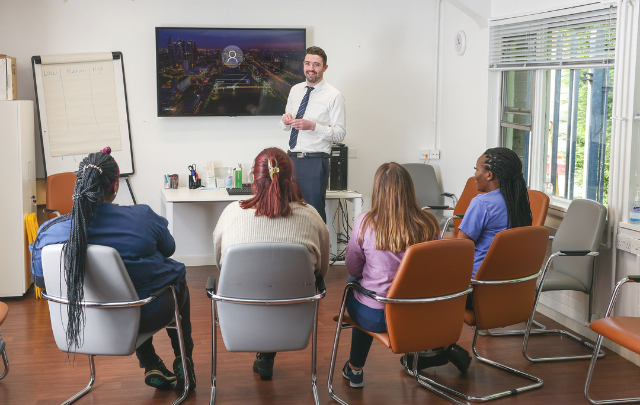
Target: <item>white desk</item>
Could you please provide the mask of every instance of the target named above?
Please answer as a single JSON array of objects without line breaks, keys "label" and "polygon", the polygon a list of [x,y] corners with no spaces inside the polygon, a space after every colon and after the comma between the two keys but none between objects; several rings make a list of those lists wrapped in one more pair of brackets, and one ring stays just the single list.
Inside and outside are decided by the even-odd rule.
[{"label": "white desk", "polygon": [[[211,265],[216,264],[213,248],[213,231],[220,215],[226,206],[231,202],[250,198],[246,195],[234,196],[228,195],[225,189],[209,190],[192,190],[185,187],[181,187],[177,189],[162,189],[161,213],[169,222],[168,226],[169,230],[176,240],[176,251],[173,258],[188,265]],[[361,214],[362,195],[352,191],[327,191],[326,212],[331,238],[331,250],[332,254],[337,254],[337,236],[331,224],[340,199],[344,199],[352,203],[352,212],[351,219],[352,223]]]}]

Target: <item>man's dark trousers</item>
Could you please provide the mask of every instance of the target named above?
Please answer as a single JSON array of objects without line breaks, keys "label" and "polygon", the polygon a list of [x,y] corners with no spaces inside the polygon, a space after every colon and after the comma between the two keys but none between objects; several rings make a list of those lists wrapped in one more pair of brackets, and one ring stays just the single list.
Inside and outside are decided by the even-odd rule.
[{"label": "man's dark trousers", "polygon": [[297,183],[301,190],[305,201],[316,209],[326,224],[325,202],[326,196],[326,191],[329,179],[329,158],[319,157],[299,157],[291,156],[294,164],[294,173]]}]

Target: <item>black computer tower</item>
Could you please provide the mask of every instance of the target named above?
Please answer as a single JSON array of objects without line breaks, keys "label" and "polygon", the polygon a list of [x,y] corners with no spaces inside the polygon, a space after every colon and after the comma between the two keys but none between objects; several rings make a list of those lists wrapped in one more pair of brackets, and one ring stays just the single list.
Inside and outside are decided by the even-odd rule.
[{"label": "black computer tower", "polygon": [[330,167],[329,190],[335,191],[338,190],[347,190],[348,164],[348,147],[342,144],[336,144],[332,145],[330,161]]}]

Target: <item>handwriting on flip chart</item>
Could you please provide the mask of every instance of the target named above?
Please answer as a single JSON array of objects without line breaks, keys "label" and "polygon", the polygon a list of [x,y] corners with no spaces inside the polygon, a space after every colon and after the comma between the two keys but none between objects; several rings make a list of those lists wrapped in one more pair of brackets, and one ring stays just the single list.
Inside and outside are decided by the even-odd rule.
[{"label": "handwriting on flip chart", "polygon": [[113,65],[113,61],[94,61],[90,62],[50,64],[42,66],[42,71],[51,155],[53,157],[85,154],[99,150],[108,145],[115,151],[122,150],[122,146]]}]

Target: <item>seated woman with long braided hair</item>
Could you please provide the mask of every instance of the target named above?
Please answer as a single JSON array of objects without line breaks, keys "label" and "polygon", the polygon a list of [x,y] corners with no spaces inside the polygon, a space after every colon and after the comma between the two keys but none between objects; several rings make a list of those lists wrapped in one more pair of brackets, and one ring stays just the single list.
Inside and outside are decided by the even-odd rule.
[{"label": "seated woman with long braided hair", "polygon": [[[496,234],[504,230],[524,226],[532,226],[532,217],[525,180],[523,174],[521,160],[514,151],[503,147],[497,147],[486,150],[477,160],[475,176],[477,190],[486,194],[480,194],[472,199],[459,228],[458,238],[469,239],[475,243],[475,249],[473,275],[474,277],[483,261]],[[467,306],[471,308],[471,294],[468,294]]]},{"label": "seated woman with long braided hair", "polygon": [[[68,308],[69,322],[67,330],[67,343],[69,348],[82,346],[84,308],[76,304],[83,300],[83,287],[85,271],[85,258],[88,244],[104,245],[116,249],[120,255],[140,299],[145,299],[154,291],[170,283],[176,288],[179,303],[190,387],[194,390],[196,384],[192,358],[193,344],[191,333],[189,290],[185,280],[186,272],[185,265],[169,258],[175,250],[175,242],[168,230],[166,219],[157,215],[148,205],[120,206],[112,204],[118,192],[119,167],[111,154],[111,149],[107,147],[102,151],[90,154],[80,162],[74,190],[72,212],[46,222],[39,229],[37,238],[30,247],[32,254],[32,273],[38,287],[45,288],[42,270],[41,251],[47,245],[63,243],[64,275],[70,304]],[[135,350],[140,367],[145,369],[145,383],[160,390],[174,388],[184,390],[184,381],[177,330],[167,329],[176,358],[173,364],[173,373],[169,371],[155,351],[151,337]],[[174,298],[169,289],[163,296],[141,307],[140,333],[161,329],[174,318]]]},{"label": "seated woman with long braided hair", "polygon": [[[328,271],[330,245],[328,228],[315,208],[303,200],[302,193],[293,176],[293,162],[286,152],[278,148],[266,148],[258,154],[253,163],[252,171],[254,182],[251,187],[254,197],[229,204],[220,216],[213,234],[213,243],[217,264],[221,269],[227,247],[239,244],[258,242],[286,242],[304,245],[309,251],[309,255],[315,274],[325,277]],[[275,352],[256,353],[253,369],[263,380],[270,380],[273,375]]]}]

